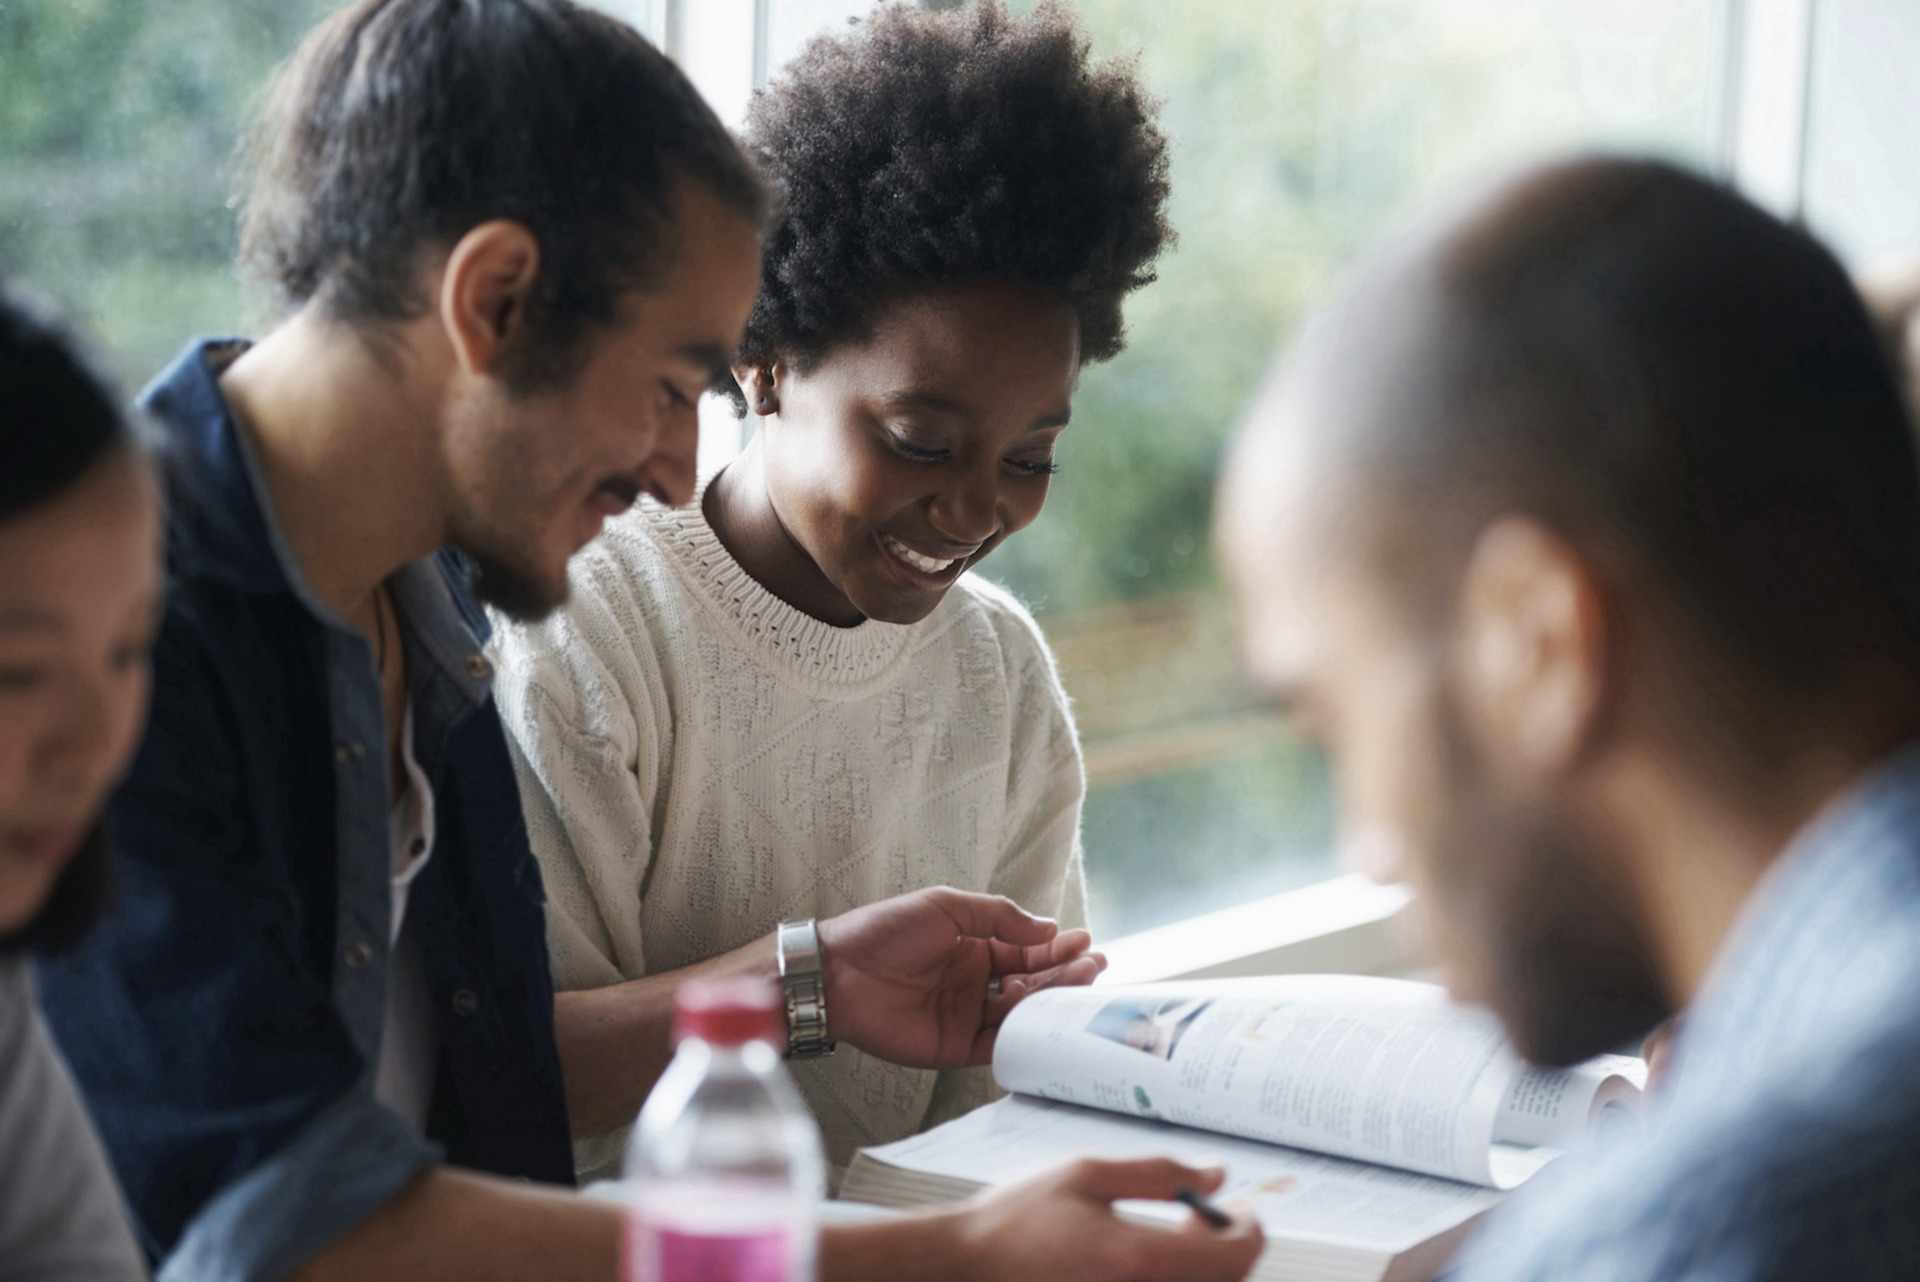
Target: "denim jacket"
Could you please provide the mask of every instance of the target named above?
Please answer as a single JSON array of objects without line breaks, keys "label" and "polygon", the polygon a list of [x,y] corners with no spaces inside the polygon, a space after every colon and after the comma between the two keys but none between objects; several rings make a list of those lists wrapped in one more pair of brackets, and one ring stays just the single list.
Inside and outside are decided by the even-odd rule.
[{"label": "denim jacket", "polygon": [[417,756],[433,787],[439,824],[434,855],[412,887],[408,911],[417,931],[443,1049],[425,1138],[376,1101],[371,1090],[386,1004],[390,881],[389,791],[380,693],[367,641],[309,593],[276,525],[269,494],[216,381],[239,345],[196,342],[142,396],[159,429],[168,501],[169,604],[155,658],[152,718],[133,768],[109,810],[118,856],[116,911],[78,951],[39,964],[45,1013],[90,1105],[160,1278],[220,1282],[280,1276],[345,1234],[426,1167],[441,1160],[500,1174],[569,1184],[573,1175],[545,949],[541,888],[481,645],[485,619],[460,591],[463,567],[451,552],[404,568],[390,580],[402,622]]}]

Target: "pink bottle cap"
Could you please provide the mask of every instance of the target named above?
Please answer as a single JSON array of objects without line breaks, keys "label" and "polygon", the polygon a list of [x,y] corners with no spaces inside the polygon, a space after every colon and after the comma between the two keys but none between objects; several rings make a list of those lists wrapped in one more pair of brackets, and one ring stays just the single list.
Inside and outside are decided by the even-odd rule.
[{"label": "pink bottle cap", "polygon": [[673,1034],[675,1041],[692,1036],[719,1046],[738,1046],[757,1039],[779,1046],[785,1039],[786,1013],[779,989],[770,980],[739,978],[689,980],[677,990]]}]

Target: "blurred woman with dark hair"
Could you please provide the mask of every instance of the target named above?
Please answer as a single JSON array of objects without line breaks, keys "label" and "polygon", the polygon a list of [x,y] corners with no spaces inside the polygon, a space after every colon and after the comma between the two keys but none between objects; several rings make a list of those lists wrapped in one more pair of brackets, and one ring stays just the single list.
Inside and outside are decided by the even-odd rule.
[{"label": "blurred woman with dark hair", "polygon": [[148,652],[160,605],[160,498],[150,467],[117,408],[118,399],[56,327],[0,292],[0,624],[0,1276],[50,1282],[139,1278],[146,1273],[101,1146],[36,1008],[26,950],[63,948],[84,933],[106,895],[107,845],[99,817],[136,744],[148,701]]}]

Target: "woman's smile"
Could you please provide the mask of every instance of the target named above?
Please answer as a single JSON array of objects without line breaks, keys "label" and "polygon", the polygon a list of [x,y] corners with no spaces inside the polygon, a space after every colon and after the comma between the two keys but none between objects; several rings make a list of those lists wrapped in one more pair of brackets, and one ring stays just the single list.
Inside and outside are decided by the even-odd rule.
[{"label": "woman's smile", "polygon": [[963,565],[979,548],[979,544],[944,558],[916,550],[892,535],[883,531],[878,534],[878,538],[884,549],[906,566],[926,576],[944,576],[954,565]]}]

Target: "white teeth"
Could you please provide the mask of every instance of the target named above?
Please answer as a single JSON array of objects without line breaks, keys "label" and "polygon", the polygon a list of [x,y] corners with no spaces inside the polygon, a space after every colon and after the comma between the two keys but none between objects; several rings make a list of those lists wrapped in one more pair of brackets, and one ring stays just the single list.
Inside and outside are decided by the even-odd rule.
[{"label": "white teeth", "polygon": [[931,574],[941,573],[953,565],[958,558],[943,560],[937,560],[918,553],[908,548],[889,535],[882,533],[881,538],[887,549],[906,564],[924,573]]}]

